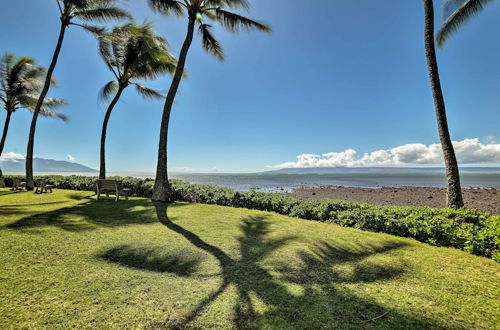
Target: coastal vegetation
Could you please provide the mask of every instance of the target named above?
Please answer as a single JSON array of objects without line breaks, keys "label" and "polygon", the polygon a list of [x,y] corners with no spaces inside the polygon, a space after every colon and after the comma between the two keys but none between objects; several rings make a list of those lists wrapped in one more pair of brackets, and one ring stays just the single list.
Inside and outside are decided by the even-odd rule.
[{"label": "coastal vegetation", "polygon": [[156,11],[167,17],[174,15],[187,18],[187,32],[179,55],[177,67],[167,95],[165,100],[160,129],[157,165],[154,189],[152,197],[153,201],[166,203],[174,200],[172,190],[168,180],[167,157],[167,144],[169,123],[172,109],[184,70],[188,53],[193,40],[196,25],[202,37],[202,47],[210,54],[223,62],[224,56],[222,47],[211,32],[212,26],[207,21],[219,23],[226,30],[237,33],[242,29],[249,30],[258,30],[270,33],[271,27],[227,10],[232,9],[249,9],[249,2],[245,0],[187,0],[183,1],[167,0],[148,0],[151,7]]},{"label": "coastal vegetation", "polygon": [[409,239],[298,219],[261,211],[189,203],[154,204],[147,198],[133,198],[127,202],[96,201],[90,192],[55,190],[53,194],[36,195],[31,192],[14,192],[0,188],[2,203],[0,207],[0,278],[0,327],[5,328],[111,328],[298,328],[320,328],[325,327],[379,329],[479,328],[494,329],[498,323],[498,264],[491,260],[475,256],[455,249],[434,247]]},{"label": "coastal vegetation", "polygon": [[[37,65],[35,59],[28,57],[19,57],[10,53],[5,53],[0,60],[0,105],[6,112],[6,116],[1,138],[0,143],[0,157],[4,149],[12,115],[19,109],[25,109],[29,111],[34,112],[40,91],[43,85],[43,80],[46,74],[46,69],[42,66]],[[65,100],[57,98],[45,98],[39,112],[40,116],[56,118],[67,121],[68,117],[55,111],[58,108],[66,104]],[[56,85],[56,79],[51,79],[50,83],[52,86]],[[0,169],[0,181],[3,181],[1,167]]]},{"label": "coastal vegetation", "polygon": [[459,169],[457,160],[451,137],[449,131],[446,109],[439,73],[438,64],[436,56],[434,34],[434,5],[433,0],[423,0],[424,5],[425,19],[424,30],[425,51],[427,62],[431,87],[433,95],[439,136],[443,152],[446,173],[447,185],[447,207],[458,209],[463,208],[464,204],[461,189]]},{"label": "coastal vegetation", "polygon": [[[277,193],[241,192],[225,188],[191,184],[176,180],[171,180],[173,200],[194,203],[199,203],[267,211],[298,218],[319,221],[369,231],[389,233],[393,235],[412,238],[432,245],[454,247],[478,255],[488,257],[500,262],[500,215],[493,215],[472,210],[436,209],[425,207],[380,206],[344,201],[337,201],[328,199],[304,201]],[[75,190],[94,191],[97,177],[81,176],[49,176],[48,180],[57,188]],[[153,195],[153,180],[132,178],[110,177],[121,181],[124,187],[129,188],[132,195],[149,198]],[[7,181],[10,186],[15,176],[7,176]]]},{"label": "coastal vegetation", "polygon": [[115,80],[110,81],[101,89],[100,97],[105,100],[114,95],[107,109],[102,126],[100,153],[100,179],[106,179],[105,147],[107,127],[112,111],[126,88],[132,85],[143,98],[150,99],[160,99],[164,97],[161,93],[142,84],[138,81],[156,79],[163,74],[174,73],[176,66],[176,59],[169,53],[167,41],[154,33],[151,23],[140,26],[134,23],[129,23],[121,27],[115,27],[112,32],[99,34],[99,51],[109,70],[113,73]]},{"label": "coastal vegetation", "polygon": [[56,46],[49,66],[46,74],[44,83],[36,104],[33,110],[33,115],[30,127],[28,141],[26,156],[26,172],[27,186],[31,191],[34,187],[33,176],[33,158],[35,135],[37,120],[52,82],[52,78],[62,47],[66,31],[70,26],[80,27],[87,31],[96,34],[102,33],[102,29],[86,23],[103,22],[108,22],[112,20],[118,20],[131,18],[130,14],[124,10],[116,6],[117,0],[56,0],[60,14],[60,29]]}]

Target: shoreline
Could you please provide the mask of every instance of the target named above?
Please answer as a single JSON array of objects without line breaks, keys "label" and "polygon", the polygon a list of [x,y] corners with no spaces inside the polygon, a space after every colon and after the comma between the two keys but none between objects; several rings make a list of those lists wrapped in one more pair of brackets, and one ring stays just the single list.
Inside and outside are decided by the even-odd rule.
[{"label": "shoreline", "polygon": [[[446,205],[446,188],[406,186],[391,187],[369,188],[338,186],[321,186],[317,187],[304,187],[298,188],[284,194],[303,200],[332,199],[337,200],[341,200],[385,206],[426,206],[434,208],[444,208]],[[496,188],[462,188],[465,207],[487,213],[500,215],[500,189]]]}]

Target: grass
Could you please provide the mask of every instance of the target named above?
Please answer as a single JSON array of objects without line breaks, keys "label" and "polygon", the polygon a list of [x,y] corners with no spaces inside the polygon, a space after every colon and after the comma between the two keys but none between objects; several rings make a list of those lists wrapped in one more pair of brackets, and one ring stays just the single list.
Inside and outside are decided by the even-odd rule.
[{"label": "grass", "polygon": [[300,220],[265,212],[205,205],[177,203],[168,207],[155,206],[147,199],[133,198],[127,202],[96,201],[92,193],[58,190],[51,194],[36,195],[30,192],[12,193],[4,188],[0,190],[0,328],[259,328],[268,329],[373,328],[377,329],[440,328],[498,328],[500,323],[499,284],[500,265],[489,259],[471,255],[455,249],[433,247],[412,240],[309,221]]}]

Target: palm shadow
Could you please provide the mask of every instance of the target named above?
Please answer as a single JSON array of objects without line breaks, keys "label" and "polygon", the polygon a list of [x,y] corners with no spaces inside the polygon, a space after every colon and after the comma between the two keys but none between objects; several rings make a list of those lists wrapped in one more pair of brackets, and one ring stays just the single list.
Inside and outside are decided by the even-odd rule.
[{"label": "palm shadow", "polygon": [[178,276],[186,277],[196,272],[201,261],[201,256],[192,256],[181,253],[165,254],[163,248],[139,248],[128,245],[122,245],[108,250],[98,255],[98,257],[107,261],[118,264],[125,267],[162,273],[172,273]]},{"label": "palm shadow", "polygon": [[[345,290],[336,289],[335,284],[386,281],[404,275],[404,269],[393,266],[362,263],[365,259],[373,255],[385,253],[406,246],[401,242],[389,242],[382,246],[374,246],[366,245],[354,252],[323,242],[318,242],[311,251],[305,251],[298,254],[303,266],[294,268],[282,263],[270,268],[261,266],[261,262],[264,258],[297,237],[286,237],[279,239],[271,239],[267,237],[270,225],[265,216],[248,217],[242,220],[240,227],[244,235],[238,239],[241,258],[237,259],[230,256],[216,246],[206,242],[192,232],[173,222],[167,215],[167,206],[163,204],[155,204],[158,220],[169,229],[181,235],[197,248],[207,252],[218,260],[221,270],[222,282],[219,287],[181,319],[172,324],[170,320],[153,326],[162,327],[185,328],[195,319],[230,286],[236,288],[238,297],[232,315],[234,327],[239,329],[246,328],[303,328],[358,327],[381,326],[380,321],[366,322],[387,312],[385,308],[374,302],[362,297],[358,297]],[[384,318],[384,325],[391,325],[395,328],[427,328],[435,326],[432,322],[391,311],[390,315]],[[335,271],[333,266],[356,262],[355,273],[349,276]],[[255,308],[255,296],[268,307],[268,312],[259,315]],[[291,293],[284,283],[300,285],[302,293],[298,295]]]},{"label": "palm shadow", "polygon": [[[66,197],[79,202],[77,205],[61,208],[52,211],[29,215],[9,224],[3,226],[2,229],[12,229],[36,232],[38,228],[50,226],[54,226],[66,231],[77,232],[83,232],[95,230],[101,227],[114,227],[138,224],[145,224],[158,223],[150,201],[145,199],[133,199],[118,202],[101,200],[97,201],[95,198],[88,196],[83,196],[75,194]],[[8,214],[22,214],[24,211],[16,205],[4,209],[0,208],[0,215],[3,211]],[[43,203],[30,205],[32,209],[38,205],[46,205]]]}]

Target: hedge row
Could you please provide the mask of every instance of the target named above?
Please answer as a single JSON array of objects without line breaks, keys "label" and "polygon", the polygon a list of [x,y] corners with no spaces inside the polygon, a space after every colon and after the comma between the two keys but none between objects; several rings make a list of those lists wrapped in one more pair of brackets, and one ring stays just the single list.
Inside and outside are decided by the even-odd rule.
[{"label": "hedge row", "polygon": [[[433,245],[454,247],[477,255],[490,257],[500,263],[500,217],[472,210],[435,209],[424,207],[413,207],[379,206],[344,201],[326,200],[319,200],[303,201],[284,195],[275,193],[247,192],[239,192],[231,189],[185,183],[174,179],[172,183],[177,200],[182,201],[270,211],[288,216],[337,224],[345,227],[349,227],[376,232],[382,232],[404,237],[409,237]],[[96,178],[79,176],[48,176],[49,181],[54,184],[56,188],[78,190],[94,190]],[[151,198],[152,192],[153,180],[149,179],[125,178],[115,178],[123,181],[124,186],[132,188],[132,195]],[[12,176],[6,176],[6,186],[12,185]]]}]

